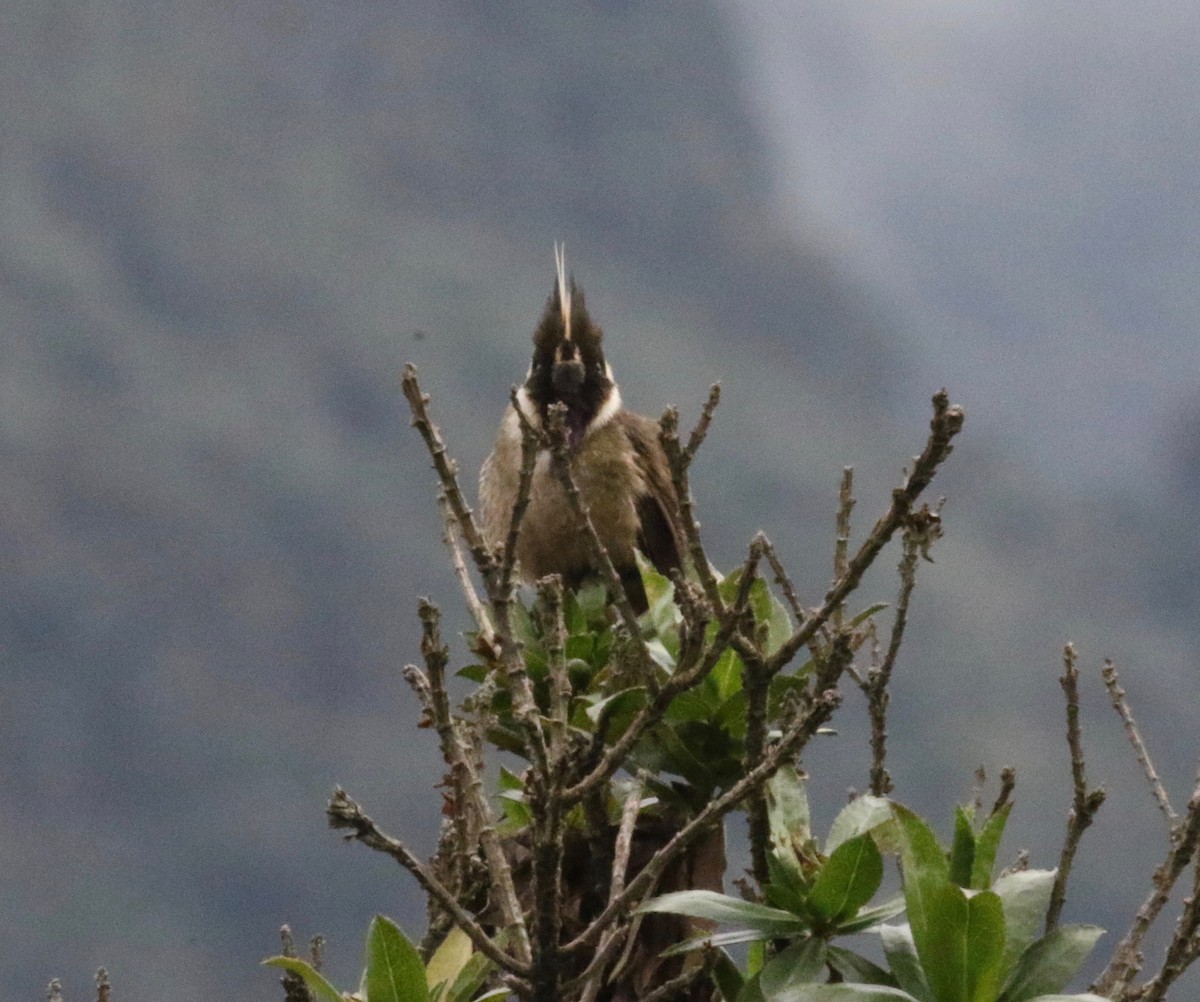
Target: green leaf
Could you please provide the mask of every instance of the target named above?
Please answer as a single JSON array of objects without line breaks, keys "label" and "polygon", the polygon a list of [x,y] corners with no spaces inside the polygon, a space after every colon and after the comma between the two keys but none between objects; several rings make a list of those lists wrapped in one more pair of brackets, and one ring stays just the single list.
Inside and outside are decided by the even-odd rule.
[{"label": "green leaf", "polygon": [[725,1002],[736,1002],[744,987],[745,980],[736,964],[724,950],[718,950],[713,968],[712,976],[722,997]]},{"label": "green leaf", "polygon": [[1001,1002],[1024,1002],[1044,994],[1061,992],[1078,972],[1104,931],[1097,926],[1085,925],[1061,926],[1030,946],[1021,956],[1001,996]]},{"label": "green leaf", "polygon": [[792,766],[783,766],[771,778],[765,786],[771,842],[778,847],[789,847],[800,849],[812,842],[811,815],[804,781]]},{"label": "green leaf", "polygon": [[476,663],[465,666],[455,673],[457,677],[461,677],[478,684],[483,682],[487,676],[488,670],[484,665]]},{"label": "green leaf", "polygon": [[850,627],[856,627],[871,617],[889,607],[889,603],[883,602],[879,602],[873,604],[853,617],[849,622]]},{"label": "green leaf", "polygon": [[1018,958],[1039,936],[1043,927],[1056,873],[1052,870],[1027,870],[1002,875],[994,883],[992,889],[1002,900],[1006,926],[1006,943],[1002,967],[1003,972],[1012,970]]},{"label": "green leaf", "polygon": [[1042,995],[1028,1001],[1030,1002],[1112,1002],[1107,998],[1090,993],[1080,993],[1067,995],[1063,994]]},{"label": "green leaf", "polygon": [[879,930],[884,951],[890,968],[899,986],[922,1002],[932,1002],[933,996],[920,962],[910,926],[906,924],[897,926],[881,926]]},{"label": "green leaf", "polygon": [[859,910],[853,918],[837,924],[837,931],[839,935],[846,935],[863,931],[897,916],[904,912],[905,906],[903,895],[898,895],[874,907]]},{"label": "green leaf", "polygon": [[898,987],[895,977],[885,970],[866,958],[850,950],[828,944],[826,960],[830,967],[834,970],[846,981],[853,983]]},{"label": "green leaf", "polygon": [[1000,964],[1004,946],[1004,922],[1001,901],[993,892],[980,892],[969,898],[962,888],[946,881],[930,894],[927,904],[928,925],[923,936],[914,928],[914,937],[922,966],[937,1002],[995,1002],[999,985]]},{"label": "green leaf", "polygon": [[803,931],[804,923],[789,912],[706,890],[689,890],[666,894],[646,902],[636,910],[641,913],[660,912],[686,915],[726,924],[737,924],[768,937],[785,937]]},{"label": "green leaf", "polygon": [[842,843],[857,836],[871,832],[888,822],[892,818],[891,803],[887,799],[868,795],[863,795],[858,797],[841,810],[832,824],[825,846],[825,852],[831,854]]},{"label": "green leaf", "polygon": [[675,657],[667,648],[661,639],[657,637],[649,637],[645,642],[647,651],[657,665],[669,673],[674,673],[677,663]]},{"label": "green leaf", "polygon": [[427,985],[431,989],[441,984],[452,984],[474,954],[470,938],[459,927],[453,927],[435,951],[425,968]]},{"label": "green leaf", "polygon": [[826,950],[824,941],[817,938],[806,938],[790,945],[774,957],[764,966],[759,979],[759,986],[766,1002],[772,1002],[786,997],[799,986],[815,983],[824,975]]},{"label": "green leaf", "polygon": [[999,846],[1012,806],[1010,801],[991,815],[983,825],[975,840],[975,856],[970,887],[984,889],[990,888]]},{"label": "green leaf", "polygon": [[794,628],[790,615],[785,607],[775,596],[764,579],[758,578],[752,583],[750,594],[750,606],[757,624],[768,626],[765,650],[768,655],[775,653],[792,635]]},{"label": "green leaf", "polygon": [[476,994],[496,967],[494,962],[480,952],[474,952],[466,963],[449,989],[445,1002],[480,1002],[494,993],[476,999]]},{"label": "green leaf", "polygon": [[276,956],[262,961],[264,965],[286,970],[299,976],[320,1002],[344,1002],[345,997],[310,964],[297,958]]},{"label": "green leaf", "polygon": [[819,870],[808,898],[809,907],[826,923],[841,922],[855,915],[872,897],[880,885],[883,875],[882,856],[869,834],[864,834],[845,842],[838,847]]},{"label": "green leaf", "polygon": [[525,800],[525,790],[523,780],[506,768],[501,767],[498,783],[500,804],[507,821],[518,828],[525,828],[532,820],[532,813]]},{"label": "green leaf", "polygon": [[975,836],[970,816],[964,807],[958,806],[955,813],[955,827],[949,861],[949,874],[951,882],[961,887],[970,887],[975,854]]},{"label": "green leaf", "polygon": [[723,653],[705,681],[705,685],[712,684],[719,706],[741,691],[743,683],[743,665],[741,659],[731,647]]},{"label": "green leaf", "polygon": [[945,854],[929,826],[915,813],[899,804],[893,804],[892,809],[896,824],[896,834],[898,838],[907,911],[913,937],[922,955],[930,924],[933,896],[949,884],[949,871]]},{"label": "green leaf", "polygon": [[367,992],[369,1002],[428,1002],[429,996],[424,966],[416,950],[396,924],[382,915],[377,915],[372,921],[368,931],[367,946]]},{"label": "green leaf", "polygon": [[913,996],[897,988],[878,985],[844,984],[819,984],[795,986],[793,989],[770,998],[769,1002],[914,1002]]}]

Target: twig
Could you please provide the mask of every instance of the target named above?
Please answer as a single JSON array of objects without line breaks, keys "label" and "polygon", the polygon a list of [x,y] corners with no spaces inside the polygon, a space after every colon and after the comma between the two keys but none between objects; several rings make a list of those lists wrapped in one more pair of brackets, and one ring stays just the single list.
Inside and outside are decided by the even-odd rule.
[{"label": "twig", "polygon": [[867,699],[871,731],[872,764],[869,771],[871,794],[878,797],[887,796],[893,789],[892,779],[886,767],[887,711],[890,700],[889,685],[906,627],[910,600],[915,584],[917,567],[922,538],[921,530],[906,528],[902,555],[899,565],[900,588],[886,653],[881,664],[870,668],[860,686]]},{"label": "twig", "polygon": [[[501,912],[506,927],[513,930],[519,958],[524,961],[530,957],[529,940],[509,865],[495,827],[495,819],[484,789],[482,776],[472,748],[463,738],[451,717],[445,678],[448,650],[441,642],[438,627],[438,609],[431,603],[423,599],[417,608],[423,629],[421,647],[428,671],[429,709],[439,737],[444,759],[450,767],[460,808],[468,817],[487,861],[489,872],[497,890]],[[413,685],[419,673],[406,670],[406,676]]]},{"label": "twig", "polygon": [[637,614],[633,608],[620,576],[600,538],[572,472],[565,422],[565,407],[560,404],[550,406],[547,425],[553,469],[563,487],[569,505],[588,544],[594,565],[598,567],[627,632],[634,638],[641,638]]},{"label": "twig", "polygon": [[901,486],[894,489],[890,508],[877,523],[868,537],[848,564],[846,571],[829,590],[821,607],[801,623],[793,634],[768,660],[768,668],[774,673],[782,669],[829,619],[832,613],[857,586],[866,570],[909,513],[916,499],[930,483],[938,468],[952,452],[952,438],[961,431],[966,416],[960,406],[950,404],[947,392],[941,389],[933,398],[934,415],[931,424],[931,433],[922,454],[916,458],[912,471]]},{"label": "twig", "polygon": [[641,1002],[668,1002],[672,999],[684,997],[685,993],[699,980],[710,975],[715,964],[717,952],[709,947],[706,951],[701,965],[692,969],[688,970],[668,980],[642,998]]},{"label": "twig", "polygon": [[1070,754],[1073,785],[1073,803],[1068,815],[1067,829],[1045,919],[1045,930],[1047,934],[1055,928],[1065,902],[1067,885],[1076,852],[1084,832],[1092,823],[1106,796],[1103,788],[1089,789],[1087,785],[1079,715],[1078,673],[1076,652],[1072,644],[1068,643],[1063,650],[1064,673],[1059,680],[1066,698],[1067,738]]},{"label": "twig", "polygon": [[[767,722],[770,681],[761,656],[756,648],[741,652],[743,667],[743,689],[746,699],[746,727],[743,769],[748,772],[761,762],[765,753],[768,727]],[[746,806],[747,829],[751,853],[751,873],[761,888],[769,881],[770,827],[768,805],[760,791],[750,798]]]},{"label": "twig", "polygon": [[989,816],[995,816],[1010,803],[1012,794],[1015,788],[1016,778],[1016,769],[1011,766],[1005,766],[1001,770],[1000,776],[1001,784]]},{"label": "twig", "polygon": [[706,417],[711,420],[711,407],[714,407],[718,389],[715,385],[699,424],[693,432],[687,450],[681,448],[678,435],[678,410],[669,407],[660,418],[660,441],[668,461],[676,496],[679,518],[687,543],[690,561],[712,608],[719,612],[723,607],[716,579],[700,539],[700,524],[696,518],[694,502],[690,491],[689,468],[695,452],[703,438],[702,428],[707,429]]},{"label": "twig", "polygon": [[[1166,995],[1167,990],[1200,955],[1200,858],[1193,862],[1193,884],[1191,894],[1186,900],[1159,973],[1142,987],[1141,1002],[1160,1002]],[[1196,796],[1195,790],[1188,809],[1192,811]],[[1199,781],[1196,789],[1200,789]]]},{"label": "twig", "polygon": [[[313,997],[303,979],[297,974],[291,971],[284,971],[280,978],[280,983],[285,992],[285,1002],[313,1002]],[[289,925],[285,924],[280,928],[281,950],[282,956],[292,958],[297,957],[292,931]]]},{"label": "twig", "polygon": [[[848,572],[848,550],[851,531],[851,514],[856,502],[853,496],[853,468],[848,466],[843,469],[839,490],[839,501],[837,513],[834,558],[834,582],[840,580]],[[840,605],[833,610],[832,621],[834,629],[840,631],[842,627],[844,608]]]},{"label": "twig", "polygon": [[1153,875],[1151,892],[1138,910],[1129,931],[1118,946],[1108,965],[1090,988],[1095,993],[1112,998],[1119,998],[1143,964],[1141,944],[1150,927],[1168,901],[1172,889],[1178,877],[1195,855],[1200,836],[1200,784],[1196,786],[1189,801],[1183,824],[1176,827],[1172,834],[1172,844],[1165,858]]},{"label": "twig", "polygon": [[773,545],[764,533],[759,532],[756,537],[759,541],[763,554],[773,573],[776,582],[779,586],[793,614],[798,621],[803,621],[805,612],[798,598],[794,585],[778,557]]},{"label": "twig", "polygon": [[518,486],[510,519],[510,523],[503,551],[499,580],[498,591],[506,594],[510,587],[516,560],[516,551],[520,529],[529,501],[533,475],[539,450],[545,445],[545,435],[530,423],[519,403],[515,386],[510,395],[512,407],[518,419],[521,430],[521,463],[518,476]]},{"label": "twig", "polygon": [[[644,773],[640,773],[625,800],[614,846],[612,873],[608,898],[609,902],[615,900],[624,889],[637,819],[640,813],[644,778]],[[595,953],[585,969],[568,987],[581,986],[580,1002],[593,1002],[604,981],[603,973],[614,955],[620,949],[621,943],[630,930],[629,924],[620,924],[605,932]]]},{"label": "twig", "polygon": [[485,643],[490,647],[495,643],[495,631],[486,607],[480,598],[471,579],[458,539],[458,524],[444,491],[440,491],[437,500],[443,524],[442,539],[450,553],[455,575],[469,610]]},{"label": "twig", "polygon": [[427,893],[434,896],[479,950],[503,970],[523,978],[531,974],[532,968],[529,962],[511,956],[496,946],[470,913],[461,906],[452,892],[444,886],[416,855],[397,839],[384,833],[340,787],[335,789],[327,809],[330,825],[336,829],[350,829],[349,839],[356,839],[371,848],[390,856],[408,870]]},{"label": "twig", "polygon": [[1169,798],[1157,774],[1128,703],[1125,690],[1121,686],[1117,668],[1111,660],[1106,659],[1102,671],[1102,676],[1114,709],[1121,718],[1129,740],[1134,749],[1137,760],[1142,767],[1159,808],[1167,818],[1172,830],[1179,826],[1179,817],[1170,804]]},{"label": "twig", "polygon": [[719,404],[721,391],[719,383],[714,383],[710,388],[709,396],[704,406],[700,417],[689,438],[688,444],[684,449],[682,455],[685,466],[690,466],[706,436],[716,408]]},{"label": "twig", "polygon": [[415,367],[406,363],[402,380],[402,389],[413,415],[413,423],[424,440],[448,502],[474,561],[484,578],[490,593],[497,571],[496,561],[478,526],[458,484],[456,465],[450,458],[439,431],[430,418],[428,411],[429,398],[420,390]]}]

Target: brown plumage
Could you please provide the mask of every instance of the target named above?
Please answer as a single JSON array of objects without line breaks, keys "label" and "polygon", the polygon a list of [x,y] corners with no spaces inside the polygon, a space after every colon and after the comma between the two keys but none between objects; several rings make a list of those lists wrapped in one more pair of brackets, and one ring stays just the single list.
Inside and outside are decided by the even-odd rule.
[{"label": "brown plumage", "polygon": [[[640,550],[662,574],[681,568],[684,550],[675,492],[655,421],[622,409],[620,393],[602,351],[602,330],[590,319],[581,290],[564,276],[560,257],[558,278],[534,335],[534,360],[516,399],[526,419],[536,426],[544,426],[551,405],[563,403],[574,477],[600,537],[637,611],[646,609],[646,599],[633,552]],[[543,452],[537,459],[528,506],[518,535],[517,555],[522,577],[528,582],[558,572],[568,588],[576,588],[597,571],[585,538],[581,534],[562,487],[550,468],[549,455]],[[511,404],[503,419],[493,450],[480,472],[480,493],[483,530],[491,546],[500,547],[506,537],[517,492],[521,460],[521,430],[519,416]]]}]

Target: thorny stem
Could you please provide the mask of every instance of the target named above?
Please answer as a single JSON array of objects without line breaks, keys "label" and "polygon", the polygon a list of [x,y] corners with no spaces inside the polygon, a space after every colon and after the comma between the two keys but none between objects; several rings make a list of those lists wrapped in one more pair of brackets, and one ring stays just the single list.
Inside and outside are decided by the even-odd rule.
[{"label": "thorny stem", "polygon": [[908,515],[914,502],[932,480],[938,468],[952,452],[952,438],[961,431],[966,416],[960,406],[950,404],[947,392],[941,389],[933,398],[934,415],[931,424],[931,433],[923,451],[915,460],[912,471],[901,486],[894,489],[890,508],[877,523],[868,537],[848,564],[846,571],[829,590],[821,607],[799,625],[795,632],[768,660],[768,668],[774,674],[783,668],[829,619],[832,613],[857,586],[865,572]]},{"label": "thorny stem", "polygon": [[1048,935],[1056,926],[1066,899],[1066,889],[1076,852],[1084,832],[1092,823],[1106,796],[1103,788],[1088,789],[1079,715],[1078,673],[1076,652],[1073,645],[1068,642],[1063,651],[1064,674],[1059,679],[1066,698],[1067,738],[1070,754],[1073,785],[1073,803],[1068,815],[1067,830],[1045,919],[1045,931]]}]

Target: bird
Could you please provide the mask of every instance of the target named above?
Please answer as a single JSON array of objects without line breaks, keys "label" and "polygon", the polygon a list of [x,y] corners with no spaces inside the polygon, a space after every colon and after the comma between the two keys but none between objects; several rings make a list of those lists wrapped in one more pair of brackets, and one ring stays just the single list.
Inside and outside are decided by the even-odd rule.
[{"label": "bird", "polygon": [[[621,394],[603,350],[603,332],[589,314],[582,289],[566,271],[565,249],[555,245],[555,282],[533,335],[533,357],[528,373],[505,412],[493,447],[480,472],[480,505],[483,534],[490,547],[500,549],[506,540],[519,486],[522,457],[522,418],[536,429],[548,428],[551,407],[562,404],[567,448],[573,477],[600,539],[636,612],[644,612],[649,605],[635,556],[637,550],[663,575],[682,571],[686,551],[677,495],[656,421],[624,409]],[[592,549],[580,528],[563,486],[552,468],[548,447],[543,447],[533,469],[528,505],[519,528],[515,554],[522,580],[531,583],[554,573],[561,576],[564,587],[575,590],[601,574]]]}]

